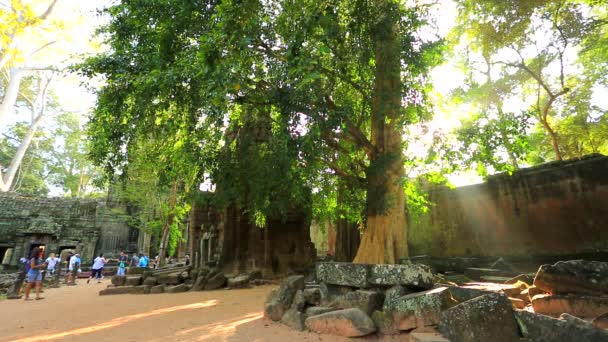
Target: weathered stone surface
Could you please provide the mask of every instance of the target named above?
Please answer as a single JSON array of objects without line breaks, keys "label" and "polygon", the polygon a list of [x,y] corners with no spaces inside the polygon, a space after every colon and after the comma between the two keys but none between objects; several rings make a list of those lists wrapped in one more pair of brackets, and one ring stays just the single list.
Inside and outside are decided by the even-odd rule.
[{"label": "weathered stone surface", "polygon": [[310,288],[304,290],[303,293],[306,303],[310,304],[311,305],[319,305],[321,300],[321,293],[319,288]]},{"label": "weathered stone surface", "polygon": [[142,284],[142,276],[127,276],[125,281],[125,285],[132,286],[138,286]]},{"label": "weathered stone surface", "polygon": [[204,288],[206,290],[214,290],[220,288],[222,288],[226,283],[226,278],[223,273],[218,273],[214,275],[207,279],[207,282]]},{"label": "weathered stone surface", "polygon": [[335,285],[339,285],[363,288],[368,287],[368,276],[370,272],[371,265],[347,263],[343,262],[319,262],[316,266],[317,281],[328,284]]},{"label": "weathered stone surface", "polygon": [[375,291],[361,290],[356,291],[347,293],[338,300],[336,304],[339,307],[344,309],[349,308],[357,308],[370,315],[376,310],[381,310],[383,305],[384,299],[384,293],[379,292]]},{"label": "weathered stone surface", "polygon": [[115,286],[124,286],[126,281],[126,276],[114,275],[111,280],[111,283]]},{"label": "weathered stone surface", "polygon": [[286,310],[288,311],[283,315],[281,319],[281,323],[285,324],[294,329],[302,332],[305,328],[305,322],[307,315],[303,313],[293,309]]},{"label": "weathered stone surface", "polygon": [[452,296],[457,302],[461,303],[471,299],[479,297],[488,294],[495,293],[491,291],[477,289],[473,288],[459,287],[449,287],[449,290]]},{"label": "weathered stone surface", "polygon": [[165,289],[165,285],[157,285],[152,287],[151,286],[150,293],[153,294],[164,293]]},{"label": "weathered stone surface", "polygon": [[440,319],[441,312],[457,304],[457,303],[452,297],[447,287],[443,287],[422,292],[414,293],[401,297],[396,303],[393,309],[395,321],[400,330],[408,330],[425,326],[438,324]]},{"label": "weathered stone surface", "polygon": [[136,267],[129,267],[127,270],[127,275],[141,275],[147,270],[146,268]]},{"label": "weathered stone surface", "polygon": [[314,306],[315,307],[311,307],[307,308],[305,312],[309,317],[312,316],[318,315],[338,310],[339,309],[326,307]]},{"label": "weathered stone surface", "polygon": [[598,316],[592,320],[591,324],[597,328],[604,329],[608,329],[608,310],[607,312],[603,314]]},{"label": "weathered stone surface", "polygon": [[404,264],[384,265],[372,265],[369,273],[368,282],[374,285],[388,286],[401,285],[416,289],[430,289],[433,285],[433,275],[429,267],[421,264],[408,263]]},{"label": "weathered stone surface", "polygon": [[410,333],[408,337],[409,337],[408,342],[451,342],[439,333],[427,332],[413,332],[411,333]]},{"label": "weathered stone surface", "polygon": [[545,315],[522,310],[516,310],[515,313],[520,330],[525,339],[535,342],[552,342],[557,341],[580,342],[589,342],[608,341],[608,332],[596,328],[589,324],[581,324],[567,320],[553,318]]},{"label": "weathered stone surface", "polygon": [[168,293],[177,293],[184,292],[188,291],[189,287],[185,284],[179,284],[177,285],[172,286],[168,286],[165,288],[165,292]]},{"label": "weathered stone surface", "polygon": [[177,285],[183,282],[183,279],[181,275],[181,272],[176,272],[172,273],[169,273],[161,274],[157,276],[157,280],[158,284],[165,285]]},{"label": "weathered stone surface", "polygon": [[379,333],[386,335],[394,335],[401,334],[399,328],[393,316],[393,312],[375,311],[374,312],[371,317]]},{"label": "weathered stone surface", "polygon": [[568,294],[597,295],[608,294],[608,262],[577,260],[561,261],[551,265],[542,265],[539,269],[534,280],[534,285],[538,288],[550,294]]},{"label": "weathered stone surface", "polygon": [[207,280],[206,276],[202,275],[199,275],[196,279],[195,283],[193,285],[192,290],[195,291],[202,291],[204,288],[207,282]]},{"label": "weathered stone surface", "polygon": [[355,308],[339,310],[323,314],[309,317],[304,321],[307,328],[317,333],[328,334],[350,337],[356,337],[368,335],[376,331],[376,328],[373,321],[362,311]]},{"label": "weathered stone surface", "polygon": [[249,285],[250,278],[249,275],[245,274],[233,278],[229,278],[227,281],[227,286],[231,288],[238,288],[245,287]]},{"label": "weathered stone surface", "polygon": [[144,279],[143,283],[144,285],[153,286],[157,285],[157,281],[156,277],[148,277]]},{"label": "weathered stone surface", "polygon": [[438,328],[441,333],[452,342],[484,341],[503,342],[511,342],[519,340],[518,327],[513,314],[513,310],[510,302],[504,294],[498,293],[493,293],[471,299],[442,312]]},{"label": "weathered stone surface", "polygon": [[608,311],[608,297],[582,296],[578,296],[572,295],[568,296],[558,295],[537,295],[532,298],[532,304],[535,312],[557,317],[563,313],[568,313],[578,317],[593,318],[598,316]]},{"label": "weathered stone surface", "polygon": [[287,278],[278,288],[271,291],[266,300],[264,308],[264,317],[265,317],[274,321],[279,321],[285,313],[291,306],[295,295],[298,290],[303,290],[304,286],[304,276],[292,276]]},{"label": "weathered stone surface", "polygon": [[143,294],[145,289],[141,286],[114,286],[116,287],[112,287],[104,289],[99,292],[99,295],[106,295],[127,294]]},{"label": "weathered stone surface", "polygon": [[355,291],[356,289],[345,286],[341,286],[322,283],[319,285],[320,298],[321,296],[320,303],[323,306],[328,306],[333,307],[340,304],[339,303],[341,299],[342,301],[342,297],[348,293]]},{"label": "weathered stone surface", "polygon": [[401,285],[397,285],[392,287],[385,292],[385,299],[382,307],[382,311],[388,312],[392,311],[398,302],[399,298],[400,298],[412,292]]},{"label": "weathered stone surface", "polygon": [[444,275],[444,279],[448,282],[453,283],[459,285],[463,285],[474,281],[463,274],[450,274],[448,275]]}]

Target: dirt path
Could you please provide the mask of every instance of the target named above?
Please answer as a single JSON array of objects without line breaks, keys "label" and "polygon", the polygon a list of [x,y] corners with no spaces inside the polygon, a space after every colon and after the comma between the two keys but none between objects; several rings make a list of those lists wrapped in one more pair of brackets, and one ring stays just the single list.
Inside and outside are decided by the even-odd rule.
[{"label": "dirt path", "polygon": [[174,294],[98,296],[98,291],[106,287],[108,281],[87,285],[82,279],[78,286],[47,289],[44,294],[46,298],[41,301],[6,300],[0,301],[0,341],[34,342],[39,341],[226,341],[286,341],[290,342],[307,341],[347,341],[348,339],[291,330],[287,326],[263,319],[261,310],[267,294],[274,286],[265,286],[239,290],[223,290]]}]

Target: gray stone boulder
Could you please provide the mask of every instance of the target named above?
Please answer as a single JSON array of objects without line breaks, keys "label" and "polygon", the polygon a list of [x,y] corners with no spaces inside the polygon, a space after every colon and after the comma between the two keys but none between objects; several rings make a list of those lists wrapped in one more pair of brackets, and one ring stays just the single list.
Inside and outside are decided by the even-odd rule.
[{"label": "gray stone boulder", "polygon": [[410,263],[398,264],[372,265],[368,277],[368,282],[373,285],[382,286],[389,286],[400,285],[414,289],[431,289],[433,286],[433,275],[431,269],[426,265]]},{"label": "gray stone boulder", "polygon": [[338,310],[319,315],[308,317],[305,321],[305,326],[310,330],[318,333],[335,335],[349,337],[358,337],[368,335],[376,331],[375,323],[362,311],[355,308],[350,309]]},{"label": "gray stone boulder", "polygon": [[421,327],[439,324],[441,313],[446,310],[458,304],[452,297],[448,287],[439,288],[411,294],[403,296],[396,300],[392,310],[395,322],[400,330],[408,330]]},{"label": "gray stone boulder", "polygon": [[319,305],[321,300],[321,296],[320,289],[318,288],[308,288],[303,291],[303,294],[307,304],[314,305]]},{"label": "gray stone boulder", "polygon": [[401,332],[392,312],[378,311],[374,311],[371,317],[376,327],[378,332],[384,335],[397,335],[401,333]]},{"label": "gray stone boulder", "polygon": [[165,292],[168,293],[178,293],[185,292],[189,290],[188,286],[185,284],[179,284],[177,285],[172,286],[168,286],[165,288]]},{"label": "gray stone boulder", "polygon": [[150,288],[150,292],[151,294],[155,294],[164,293],[165,289],[165,285],[157,285]]},{"label": "gray stone boulder", "polygon": [[608,341],[608,331],[597,328],[585,321],[564,317],[561,319],[553,318],[545,315],[522,310],[515,310],[515,316],[523,337],[530,341],[537,342],[551,342],[555,341],[572,342],[591,342]]},{"label": "gray stone boulder", "polygon": [[207,280],[207,282],[204,287],[205,290],[213,290],[221,288],[225,285],[227,280],[223,273],[217,273],[214,275],[210,276]]},{"label": "gray stone boulder", "polygon": [[157,276],[157,283],[161,285],[177,285],[183,282],[183,279],[181,275],[181,272],[175,272],[173,273],[161,274]]},{"label": "gray stone boulder", "polygon": [[294,296],[291,307],[285,313],[281,318],[281,322],[299,331],[303,331],[305,327],[304,322],[307,317],[306,314],[303,313],[306,302],[302,290],[297,290]]},{"label": "gray stone boulder", "polygon": [[227,281],[227,286],[230,288],[239,288],[246,287],[249,285],[250,277],[249,275],[245,274],[233,278],[229,278]]},{"label": "gray stone boulder", "polygon": [[452,342],[486,341],[499,342],[509,342],[518,341],[520,337],[518,328],[510,301],[503,293],[493,293],[471,299],[442,312],[440,316],[440,320],[438,328],[441,333]]},{"label": "gray stone boulder", "polygon": [[591,323],[594,326],[601,329],[608,329],[608,310],[607,312],[594,318]]},{"label": "gray stone boulder", "polygon": [[118,275],[114,275],[113,277],[112,275],[111,281],[112,285],[117,286],[124,286],[126,281],[126,276]]},{"label": "gray stone boulder", "polygon": [[148,277],[144,279],[143,284],[144,285],[153,286],[157,285],[157,281],[156,277]]},{"label": "gray stone boulder", "polygon": [[335,304],[339,307],[344,309],[349,308],[357,308],[361,310],[367,314],[371,316],[372,313],[377,310],[381,310],[384,302],[384,293],[375,291],[361,290],[350,292],[342,296]]},{"label": "gray stone boulder", "polygon": [[371,265],[347,263],[345,262],[321,262],[316,264],[316,273],[318,282],[334,285],[338,285],[362,288],[368,287],[367,279],[370,271]]},{"label": "gray stone boulder", "polygon": [[542,265],[539,269],[534,280],[534,285],[538,288],[550,294],[569,294],[594,295],[604,295],[608,294],[608,262],[577,260],[561,261],[551,265]]},{"label": "gray stone boulder", "polygon": [[451,342],[443,336],[437,332],[412,332],[409,336],[408,342]]},{"label": "gray stone boulder", "polygon": [[287,278],[278,288],[271,291],[266,300],[264,307],[264,317],[265,317],[274,321],[279,321],[285,313],[292,305],[294,297],[298,290],[303,290],[304,286],[304,276],[298,275],[300,276],[292,276]]},{"label": "gray stone boulder", "polygon": [[206,276],[200,275],[198,276],[197,276],[196,280],[193,285],[192,290],[195,291],[200,291],[204,290],[205,285],[207,284],[207,280]]}]

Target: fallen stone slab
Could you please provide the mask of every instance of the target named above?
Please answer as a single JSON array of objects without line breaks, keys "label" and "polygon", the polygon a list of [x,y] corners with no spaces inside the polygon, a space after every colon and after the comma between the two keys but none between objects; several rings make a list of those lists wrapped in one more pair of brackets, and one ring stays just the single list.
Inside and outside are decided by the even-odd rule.
[{"label": "fallen stone slab", "polygon": [[509,297],[509,301],[510,300],[513,307],[513,308],[518,309],[523,309],[526,307],[526,303],[524,300],[517,298]]},{"label": "fallen stone slab", "polygon": [[130,286],[138,286],[142,284],[142,276],[138,275],[136,276],[127,276],[125,281],[125,285]]},{"label": "fallen stone slab", "polygon": [[376,327],[370,317],[360,310],[355,308],[339,310],[323,314],[309,317],[305,320],[305,324],[308,329],[315,332],[323,334],[328,334],[349,337],[358,337],[368,335],[376,331]]},{"label": "fallen stone slab", "polygon": [[329,312],[336,311],[340,309],[334,308],[325,307],[317,306],[313,306],[315,307],[310,307],[306,309],[305,313],[310,317],[310,316],[314,316],[322,314]]},{"label": "fallen stone slab", "polygon": [[557,341],[580,342],[589,342],[608,341],[608,332],[596,328],[586,322],[583,324],[574,322],[569,320],[553,318],[545,315],[531,312],[524,310],[515,310],[515,316],[523,337],[530,341],[539,342],[552,342]]},{"label": "fallen stone slab", "polygon": [[511,342],[519,340],[519,335],[517,323],[516,323],[511,304],[507,297],[501,293],[493,293],[471,299],[442,312],[440,316],[440,322],[437,329],[447,338],[453,342],[483,341],[504,342]]},{"label": "fallen stone slab", "polygon": [[508,284],[514,284],[518,282],[522,282],[530,286],[532,285],[534,280],[535,274],[531,273],[533,274],[525,273],[527,274],[521,274],[517,276],[513,277],[503,283]]},{"label": "fallen stone slab", "polygon": [[168,286],[165,288],[165,292],[168,293],[178,293],[185,292],[189,290],[188,286],[185,284],[179,284],[177,285],[172,286]]},{"label": "fallen stone slab", "polygon": [[143,285],[153,286],[157,285],[157,281],[156,277],[148,277],[143,280]]},{"label": "fallen stone slab", "polygon": [[489,268],[493,269],[497,269],[505,271],[510,271],[511,273],[514,269],[514,267],[503,259],[504,258],[498,258],[495,262],[491,264]]},{"label": "fallen stone slab", "polygon": [[193,285],[192,290],[195,291],[200,291],[204,290],[205,285],[207,284],[207,280],[206,276],[202,275],[198,275],[200,276],[197,276],[196,280]]},{"label": "fallen stone slab", "polygon": [[221,288],[225,285],[227,280],[223,273],[218,273],[214,275],[207,279],[207,282],[204,287],[205,290],[213,290]]},{"label": "fallen stone slab", "polygon": [[111,279],[111,283],[115,286],[124,286],[126,281],[126,276],[118,275],[114,275]]},{"label": "fallen stone slab", "polygon": [[345,295],[351,292],[355,291],[355,288],[343,286],[322,283],[319,285],[320,301],[320,305],[325,306],[332,307],[341,305],[340,302]]},{"label": "fallen stone slab", "polygon": [[338,301],[334,302],[334,304],[343,309],[352,308],[357,308],[370,315],[376,310],[380,310],[383,305],[385,295],[381,292],[365,290],[359,290],[350,292],[341,297]]},{"label": "fallen stone slab", "polygon": [[303,312],[306,302],[302,290],[297,290],[295,295],[293,299],[291,307],[285,313],[281,318],[281,322],[299,331],[303,331],[305,327],[304,322],[307,317]]},{"label": "fallen stone slab", "polygon": [[135,286],[113,286],[115,287],[111,287],[101,290],[98,295],[108,295],[129,294],[142,294],[144,293],[144,289],[143,287]]},{"label": "fallen stone slab", "polygon": [[250,279],[249,275],[245,274],[233,278],[229,278],[227,281],[227,286],[231,288],[240,288],[248,286],[249,284]]},{"label": "fallen stone slab", "polygon": [[289,277],[276,289],[272,290],[265,301],[264,310],[264,317],[265,317],[274,321],[279,321],[285,313],[291,306],[294,298],[298,290],[304,290],[304,276],[299,275]]},{"label": "fallen stone slab", "polygon": [[411,291],[400,285],[396,285],[385,291],[385,297],[384,302],[382,307],[382,311],[387,312],[392,311],[399,301],[400,298],[408,294],[412,293]]},{"label": "fallen stone slab", "polygon": [[542,265],[539,269],[534,280],[534,285],[538,288],[550,294],[569,294],[592,295],[604,295],[608,294],[608,262],[577,260],[561,261],[551,265]]},{"label": "fallen stone slab", "polygon": [[407,263],[405,264],[388,264],[372,265],[368,277],[368,282],[373,285],[384,286],[389,286],[400,285],[414,289],[431,289],[434,283],[432,271],[429,267],[421,264]]},{"label": "fallen stone slab", "polygon": [[368,276],[370,272],[371,265],[361,264],[357,264],[342,262],[321,262],[316,264],[316,269],[317,281],[328,284],[335,285],[350,286],[360,288],[365,288],[369,286],[368,281]]},{"label": "fallen stone slab", "polygon": [[129,275],[142,275],[145,271],[149,270],[147,268],[137,267],[128,267],[127,270],[126,274]]},{"label": "fallen stone slab", "polygon": [[560,295],[537,295],[532,298],[532,305],[535,312],[556,317],[564,313],[568,313],[577,317],[592,318],[596,317],[604,313],[608,312],[608,297],[584,296],[568,295],[570,296]]},{"label": "fallen stone slab", "polygon": [[183,279],[181,275],[181,272],[176,272],[172,273],[163,273],[159,275],[156,276],[157,280],[157,283],[161,285],[177,285],[183,282]]},{"label": "fallen stone slab", "polygon": [[374,311],[371,317],[379,333],[385,335],[397,335],[401,333],[401,332],[392,312],[378,311]]},{"label": "fallen stone slab", "polygon": [[157,285],[150,288],[150,292],[151,294],[155,294],[164,293],[165,291],[165,285]]},{"label": "fallen stone slab", "polygon": [[453,299],[449,290],[447,287],[443,287],[422,292],[414,293],[403,296],[397,300],[392,310],[395,321],[400,330],[409,330],[417,327],[421,327],[438,324],[440,320],[440,316],[441,312],[454,306],[458,303]]},{"label": "fallen stone slab", "polygon": [[445,274],[443,278],[448,282],[453,283],[459,285],[463,285],[474,281],[463,274]]}]

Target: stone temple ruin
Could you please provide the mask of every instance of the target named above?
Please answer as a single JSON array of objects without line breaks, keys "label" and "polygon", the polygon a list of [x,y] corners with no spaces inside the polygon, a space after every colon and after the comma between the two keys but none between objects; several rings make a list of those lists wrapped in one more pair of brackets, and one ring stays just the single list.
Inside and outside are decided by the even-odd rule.
[{"label": "stone temple ruin", "polygon": [[150,241],[135,228],[129,226],[125,209],[101,200],[79,200],[59,198],[42,199],[26,197],[12,194],[0,193],[0,261],[3,268],[16,268],[20,258],[28,255],[30,250],[35,247],[43,246],[48,253],[53,252],[59,255],[64,255],[68,251],[80,252],[83,264],[91,262],[97,253],[116,253],[121,250],[135,251],[143,250]]}]

